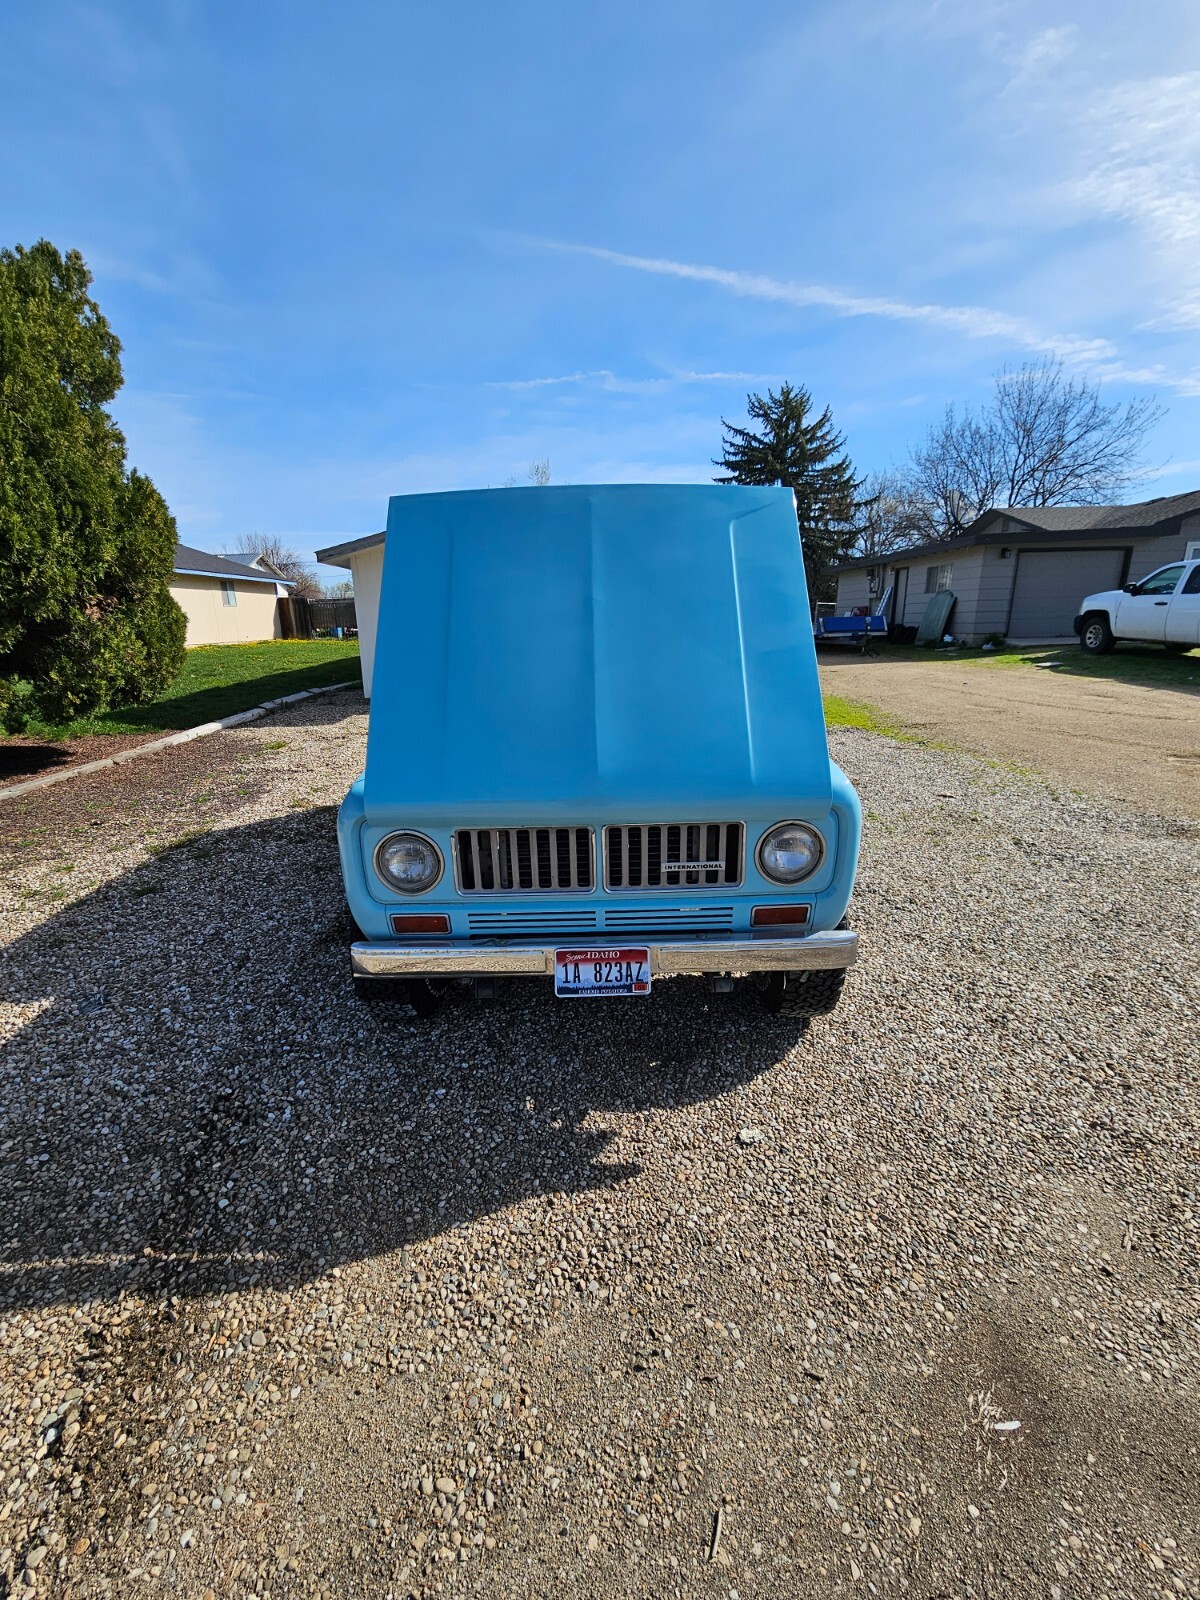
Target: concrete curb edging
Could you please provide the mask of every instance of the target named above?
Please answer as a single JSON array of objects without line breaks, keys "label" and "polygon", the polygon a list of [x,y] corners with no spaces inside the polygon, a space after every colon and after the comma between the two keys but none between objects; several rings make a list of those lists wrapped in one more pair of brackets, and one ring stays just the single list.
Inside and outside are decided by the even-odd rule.
[{"label": "concrete curb edging", "polygon": [[251,709],[165,736],[114,754],[0,789],[0,802],[13,799],[72,778],[121,765],[137,757],[186,743],[237,726],[258,720],[273,712],[305,700],[361,686],[357,681],[351,680],[331,685],[317,687],[265,702]]}]

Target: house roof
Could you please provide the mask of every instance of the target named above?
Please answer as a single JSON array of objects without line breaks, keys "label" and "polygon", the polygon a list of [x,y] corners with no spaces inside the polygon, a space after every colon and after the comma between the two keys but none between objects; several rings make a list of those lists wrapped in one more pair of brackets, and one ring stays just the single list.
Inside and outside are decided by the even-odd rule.
[{"label": "house roof", "polygon": [[315,556],[318,563],[349,568],[351,557],[364,551],[383,544],[386,532],[382,531],[316,551]]},{"label": "house roof", "polygon": [[283,571],[271,561],[256,547],[247,547],[226,553],[226,559],[241,563],[256,570],[268,572],[275,575],[280,581],[288,581]]},{"label": "house roof", "polygon": [[832,570],[835,575],[868,567],[890,565],[974,545],[979,542],[975,534],[965,533],[950,539],[931,541],[878,554],[859,557],[842,563]]},{"label": "house roof", "polygon": [[278,578],[226,557],[213,555],[177,542],[175,554],[174,572],[184,575],[207,576],[224,579],[236,579],[240,581],[271,584],[282,583],[287,584],[289,580]]},{"label": "house roof", "polygon": [[1177,517],[1200,511],[1200,489],[1179,495],[1160,497],[1130,505],[1071,506],[997,508],[997,512],[1037,529],[1049,532],[1113,530],[1118,531],[1147,531]]},{"label": "house roof", "polygon": [[[978,545],[1003,543],[1026,530],[1041,541],[1075,542],[1097,534],[1147,536],[1171,521],[1200,511],[1200,490],[1127,505],[1027,507],[994,507],[974,520],[964,533],[951,539],[931,541],[877,555],[857,558],[839,565],[835,574],[872,566],[890,565]],[[1008,524],[1019,524],[1015,531]]]}]

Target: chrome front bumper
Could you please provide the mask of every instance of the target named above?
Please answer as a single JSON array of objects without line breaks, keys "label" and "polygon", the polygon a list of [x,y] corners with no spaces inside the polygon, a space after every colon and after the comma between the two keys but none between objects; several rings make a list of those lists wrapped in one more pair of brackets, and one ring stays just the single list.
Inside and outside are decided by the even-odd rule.
[{"label": "chrome front bumper", "polygon": [[[367,979],[412,976],[447,978],[553,976],[556,949],[641,946],[634,935],[608,937],[594,933],[589,939],[492,944],[462,942],[416,946],[389,942],[357,942],[350,947],[353,975]],[[760,971],[823,970],[849,967],[858,957],[858,935],[848,929],[788,938],[744,938],[720,940],[661,939],[648,943],[652,977]]]}]

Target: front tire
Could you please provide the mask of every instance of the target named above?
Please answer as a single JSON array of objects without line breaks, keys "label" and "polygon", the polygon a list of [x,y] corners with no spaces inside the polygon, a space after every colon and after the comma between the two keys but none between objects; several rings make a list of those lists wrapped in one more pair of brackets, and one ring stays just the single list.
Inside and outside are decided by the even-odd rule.
[{"label": "front tire", "polygon": [[1085,618],[1080,633],[1080,643],[1085,652],[1098,655],[1112,651],[1116,642],[1107,617],[1101,613],[1093,613]]},{"label": "front tire", "polygon": [[843,968],[829,970],[779,971],[752,974],[751,978],[763,1010],[773,1016],[806,1021],[832,1012],[840,1001],[847,971]]}]

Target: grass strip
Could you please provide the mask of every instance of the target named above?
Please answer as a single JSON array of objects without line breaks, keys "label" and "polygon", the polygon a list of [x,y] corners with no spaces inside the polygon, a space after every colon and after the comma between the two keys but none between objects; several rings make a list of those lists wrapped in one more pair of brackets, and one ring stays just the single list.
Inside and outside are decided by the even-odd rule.
[{"label": "grass strip", "polygon": [[361,678],[357,640],[274,640],[250,644],[202,646],[188,651],[182,671],[158,699],[142,705],[114,708],[104,713],[59,724],[31,723],[24,732],[36,738],[58,741],[87,736],[167,732],[185,729],[253,708],[263,702],[303,690]]}]

